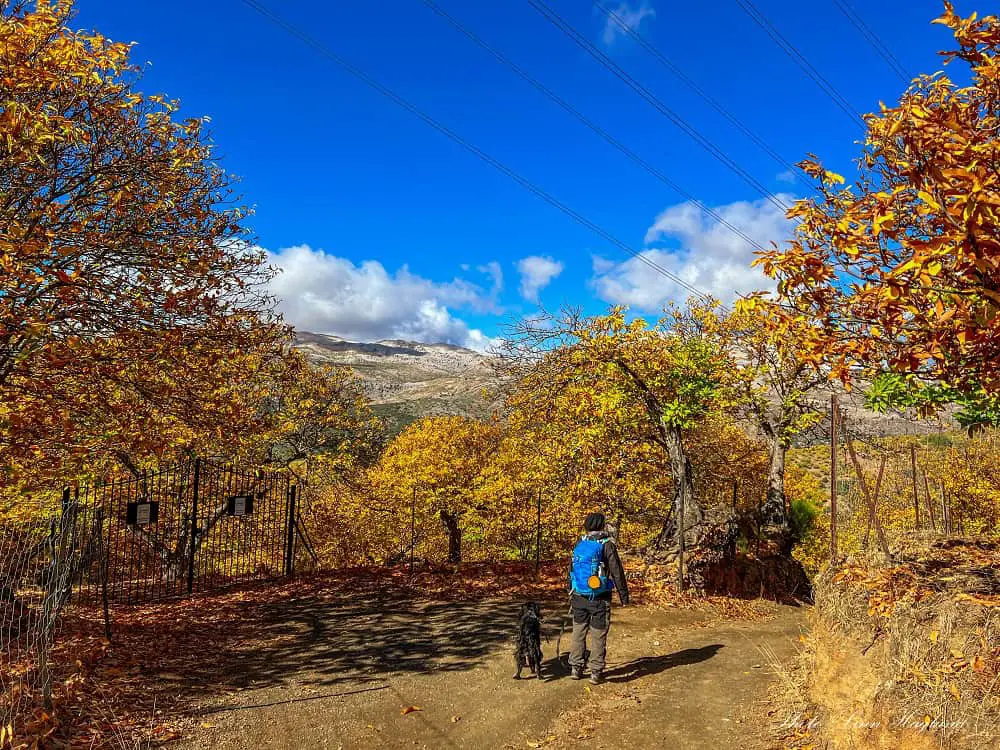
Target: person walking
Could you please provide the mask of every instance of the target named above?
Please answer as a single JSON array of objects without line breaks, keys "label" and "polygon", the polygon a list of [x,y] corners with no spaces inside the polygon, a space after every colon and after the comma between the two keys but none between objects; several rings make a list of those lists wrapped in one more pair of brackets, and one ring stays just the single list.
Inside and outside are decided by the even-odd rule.
[{"label": "person walking", "polygon": [[[584,534],[574,548],[569,577],[570,581],[573,628],[569,661],[572,679],[583,679],[585,667],[590,671],[590,683],[597,685],[602,681],[606,660],[607,639],[611,623],[612,592],[617,590],[622,606],[628,605],[630,597],[623,568],[615,542],[608,529],[605,517],[602,513],[589,513],[584,522]],[[588,633],[592,640],[589,660],[585,658]]]}]

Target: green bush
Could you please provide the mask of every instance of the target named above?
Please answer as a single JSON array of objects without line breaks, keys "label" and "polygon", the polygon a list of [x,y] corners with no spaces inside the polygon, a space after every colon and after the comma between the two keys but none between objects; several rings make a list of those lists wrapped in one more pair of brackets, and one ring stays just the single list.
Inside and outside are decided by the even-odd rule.
[{"label": "green bush", "polygon": [[798,498],[791,500],[789,508],[789,525],[794,540],[799,541],[805,538],[822,509],[818,504],[808,498]]}]

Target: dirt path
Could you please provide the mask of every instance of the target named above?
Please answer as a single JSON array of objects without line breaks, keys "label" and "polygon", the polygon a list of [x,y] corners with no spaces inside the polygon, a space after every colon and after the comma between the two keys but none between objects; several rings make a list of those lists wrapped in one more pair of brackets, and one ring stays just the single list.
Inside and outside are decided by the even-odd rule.
[{"label": "dirt path", "polygon": [[[234,750],[265,748],[483,748],[566,747],[584,742],[592,748],[683,748],[687,750],[764,747],[762,721],[753,719],[754,705],[772,678],[769,653],[783,659],[793,654],[804,616],[800,609],[775,606],[773,616],[763,622],[722,620],[701,612],[636,607],[615,609],[606,684],[596,687],[570,680],[555,659],[556,606],[550,606],[544,680],[513,681],[509,641],[517,605],[494,602],[424,603],[383,598],[370,601],[305,600],[279,605],[260,623],[261,640],[246,645],[239,662],[240,679],[228,678],[230,691],[197,707],[200,717],[190,727],[183,747]],[[420,706],[420,711],[401,713],[408,706]]]}]

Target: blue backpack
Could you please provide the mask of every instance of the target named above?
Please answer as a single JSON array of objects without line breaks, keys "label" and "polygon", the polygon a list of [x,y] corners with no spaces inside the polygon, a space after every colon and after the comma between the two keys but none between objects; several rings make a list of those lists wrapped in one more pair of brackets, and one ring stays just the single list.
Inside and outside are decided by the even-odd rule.
[{"label": "blue backpack", "polygon": [[[602,560],[603,545],[608,539],[597,540],[584,538],[574,547],[570,573],[570,587],[574,593],[591,598],[597,595],[609,592],[613,589],[613,582],[608,576]],[[595,588],[594,583],[600,584]]]}]

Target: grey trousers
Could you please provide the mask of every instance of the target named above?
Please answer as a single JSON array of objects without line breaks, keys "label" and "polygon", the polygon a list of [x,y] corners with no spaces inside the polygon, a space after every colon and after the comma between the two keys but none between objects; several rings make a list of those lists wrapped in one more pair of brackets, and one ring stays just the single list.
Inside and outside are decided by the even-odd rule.
[{"label": "grey trousers", "polygon": [[[607,639],[611,623],[611,602],[605,599],[589,600],[584,597],[573,596],[573,630],[569,662],[572,667],[587,667],[590,672],[602,672],[606,662]],[[591,636],[591,647],[589,661],[585,661],[586,645],[588,632]]]}]

